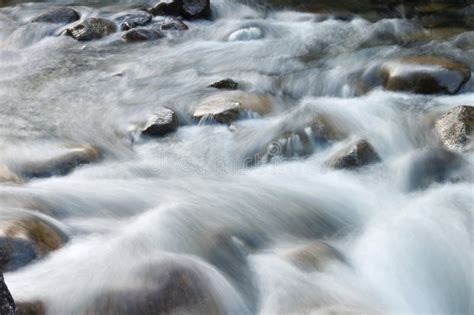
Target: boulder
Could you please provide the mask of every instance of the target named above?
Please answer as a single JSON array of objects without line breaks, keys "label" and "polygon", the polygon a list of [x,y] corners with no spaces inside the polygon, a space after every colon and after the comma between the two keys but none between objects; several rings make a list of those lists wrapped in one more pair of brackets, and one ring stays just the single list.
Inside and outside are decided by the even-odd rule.
[{"label": "boulder", "polygon": [[329,166],[338,169],[351,169],[360,167],[375,163],[381,160],[379,156],[370,143],[365,140],[360,140],[345,148],[336,153],[328,162]]},{"label": "boulder", "polygon": [[407,186],[408,190],[420,190],[428,188],[431,185],[435,183],[456,182],[462,179],[465,175],[462,170],[466,163],[462,157],[462,156],[455,152],[440,148],[428,149],[420,152],[409,162],[407,173]]},{"label": "boulder", "polygon": [[262,95],[234,91],[232,92],[224,92],[210,96],[202,101],[193,112],[193,118],[199,120],[211,118],[220,123],[228,124],[237,119],[243,112],[248,111],[256,113],[262,116],[266,115],[271,111],[273,106],[270,99]]},{"label": "boulder", "polygon": [[164,37],[164,36],[161,32],[153,30],[143,29],[131,29],[122,35],[122,39],[127,42],[131,43],[136,42],[140,42],[156,40]]},{"label": "boulder", "polygon": [[380,66],[378,75],[384,88],[393,91],[418,93],[419,94],[438,94],[442,93],[453,94],[457,93],[462,87],[471,77],[471,71],[468,65],[463,63],[442,57],[430,56],[411,56],[385,62]]},{"label": "boulder", "polygon": [[211,12],[210,5],[210,0],[162,0],[155,5],[150,11],[153,15],[160,15],[181,16],[187,19],[209,18]]},{"label": "boulder", "polygon": [[46,315],[46,308],[44,304],[42,302],[38,301],[29,302],[17,301],[16,306],[17,310],[16,315]]},{"label": "boulder", "polygon": [[435,127],[440,139],[446,148],[461,152],[473,149],[473,143],[472,138],[474,135],[474,106],[462,105],[464,106],[459,106],[451,110],[438,119],[435,124]]},{"label": "boulder", "polygon": [[115,23],[106,19],[100,18],[86,18],[85,20],[78,24],[66,30],[65,34],[70,36],[79,41],[89,41],[99,39],[112,33],[116,32],[117,28]]},{"label": "boulder", "polygon": [[80,19],[80,14],[72,8],[66,7],[59,7],[57,8],[53,8],[37,16],[30,21],[32,22],[45,23],[64,24],[68,24],[76,21]]},{"label": "boulder", "polygon": [[223,314],[222,307],[216,299],[216,295],[206,275],[200,270],[191,264],[174,259],[153,263],[139,269],[131,275],[130,285],[105,292],[95,299],[84,315],[142,315],[165,314],[207,314],[212,315]]},{"label": "boulder", "polygon": [[320,240],[316,240],[284,251],[280,254],[282,258],[290,262],[300,269],[307,272],[318,271],[322,271],[326,266],[332,262],[338,261],[346,264],[346,260],[342,254],[334,247]]},{"label": "boulder", "polygon": [[58,228],[46,221],[35,217],[24,217],[26,218],[10,219],[0,223],[0,251],[2,259],[0,268],[4,271],[13,271],[23,267],[35,260],[41,258],[62,247],[68,240],[67,236]]},{"label": "boulder", "polygon": [[157,110],[155,114],[150,117],[146,123],[141,129],[141,134],[152,137],[162,137],[177,130],[179,123],[178,118],[175,112],[168,108],[162,107]]},{"label": "boulder", "polygon": [[229,78],[214,82],[208,85],[209,88],[223,89],[232,90],[237,90],[239,86],[238,87],[238,83],[233,80]]},{"label": "boulder", "polygon": [[0,273],[0,314],[5,315],[16,315],[16,310],[15,303],[4,281],[3,275],[4,274]]},{"label": "boulder", "polygon": [[184,31],[189,29],[189,28],[184,22],[177,18],[169,17],[168,17],[161,23],[160,28],[160,30],[165,31]]},{"label": "boulder", "polygon": [[70,149],[65,153],[56,157],[41,161],[31,162],[21,165],[18,172],[20,178],[26,179],[37,178],[43,178],[55,176],[62,176],[68,174],[81,165],[88,164],[97,161],[100,157],[99,151],[95,148],[87,145],[83,145]]},{"label": "boulder", "polygon": [[129,30],[135,28],[135,27],[144,26],[151,22],[152,18],[152,16],[149,12],[142,10],[137,10],[135,11],[129,12],[118,16],[118,17],[114,18],[114,21],[120,25],[120,29],[126,31],[124,30]]}]

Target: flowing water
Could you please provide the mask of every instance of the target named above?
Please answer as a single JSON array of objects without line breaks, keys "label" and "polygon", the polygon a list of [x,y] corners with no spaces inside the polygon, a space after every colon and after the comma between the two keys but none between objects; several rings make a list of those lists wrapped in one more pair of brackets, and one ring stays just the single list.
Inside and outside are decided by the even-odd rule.
[{"label": "flowing water", "polygon": [[[24,161],[39,160],[52,156],[67,146],[87,143],[101,148],[105,155],[100,162],[81,167],[67,176],[33,180],[23,185],[0,184],[1,211],[34,213],[50,219],[71,238],[65,247],[22,269],[4,275],[15,300],[44,300],[50,314],[80,314],[92,299],[101,292],[132,282],[129,273],[145,263],[168,259],[196,266],[205,276],[228,314],[301,314],[339,308],[370,314],[473,314],[474,254],[472,242],[473,188],[472,177],[453,183],[435,184],[422,191],[407,191],[407,162],[423,148],[437,145],[429,119],[458,105],[474,103],[474,80],[469,81],[456,96],[428,96],[389,92],[378,88],[360,97],[351,82],[351,78],[381,59],[414,54],[438,54],[463,60],[474,70],[474,51],[457,48],[454,37],[406,42],[424,31],[414,23],[400,19],[384,19],[374,23],[361,18],[319,20],[314,14],[266,10],[250,1],[214,0],[212,6],[214,19],[189,22],[190,30],[153,42],[126,44],[119,40],[120,33],[87,43],[56,35],[62,30],[56,25],[27,23],[52,3],[25,3],[0,8],[0,162],[12,166]],[[317,148],[311,157],[282,160],[249,168],[244,161],[253,149],[272,139],[283,124],[298,126],[306,117],[325,112],[350,131],[350,138],[328,147]],[[196,124],[189,113],[205,97],[217,92],[205,87],[211,82],[230,77],[239,82],[246,91],[268,95],[277,109],[265,118],[243,119],[234,123],[235,128],[213,124]],[[279,251],[316,237],[327,242],[343,254],[347,263],[334,262],[323,270],[306,273],[279,256]],[[176,108],[183,126],[175,133],[159,140],[133,139],[127,134],[130,128],[160,106]],[[368,139],[383,161],[358,171],[334,170],[325,165],[329,156],[358,137]],[[75,7],[84,16],[110,17],[132,6],[125,1],[82,2]],[[212,240],[229,235],[245,254],[243,261],[235,258]],[[465,174],[472,174],[474,153],[465,153]]]}]

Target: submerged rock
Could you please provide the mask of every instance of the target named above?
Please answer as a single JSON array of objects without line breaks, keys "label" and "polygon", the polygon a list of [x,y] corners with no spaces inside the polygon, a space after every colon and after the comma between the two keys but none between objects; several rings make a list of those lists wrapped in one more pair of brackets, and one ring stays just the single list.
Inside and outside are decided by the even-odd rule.
[{"label": "submerged rock", "polygon": [[100,158],[100,154],[98,150],[90,146],[84,145],[69,150],[65,153],[56,157],[43,161],[31,162],[21,166],[19,172],[19,177],[24,179],[37,178],[44,178],[54,176],[66,175],[81,165],[88,164],[98,160]]},{"label": "submerged rock", "polygon": [[318,271],[322,271],[329,263],[337,261],[344,263],[346,261],[343,255],[338,250],[322,241],[316,240],[309,243],[285,251],[281,253],[282,257],[300,269],[307,272]]},{"label": "submerged rock", "polygon": [[465,175],[462,171],[463,166],[465,166],[465,162],[461,155],[454,152],[439,148],[435,149],[425,150],[415,156],[408,166],[408,190],[419,190],[428,188],[431,185],[435,183],[456,182],[462,179]]},{"label": "submerged rock", "polygon": [[133,285],[112,290],[99,296],[87,310],[84,315],[142,315],[165,314],[205,314],[214,315],[223,314],[223,310],[216,297],[205,274],[190,264],[173,259],[148,265],[137,271],[133,276]]},{"label": "submerged rock", "polygon": [[260,39],[264,37],[264,33],[263,32],[260,28],[256,27],[247,27],[249,28],[245,28],[232,32],[229,36],[228,40],[231,41],[247,41],[256,40]]},{"label": "submerged rock", "polygon": [[216,122],[227,124],[237,119],[242,112],[249,111],[256,113],[262,116],[268,114],[272,109],[273,105],[269,98],[262,95],[252,94],[241,92],[224,92],[209,97],[202,101],[193,112],[193,118],[199,120],[207,118],[213,118]]},{"label": "submerged rock", "polygon": [[312,155],[317,147],[325,147],[330,144],[344,139],[347,135],[347,131],[334,123],[331,118],[326,115],[318,114],[307,124],[297,128],[291,127],[289,128],[285,126],[276,137],[255,155],[255,157],[247,161],[251,164],[255,162],[271,162],[274,158],[281,157],[285,158],[304,157]]},{"label": "submerged rock", "polygon": [[443,144],[449,149],[461,152],[464,151],[473,149],[473,143],[472,139],[474,135],[474,106],[462,105],[464,106],[459,106],[451,110],[438,119],[435,124],[436,130]]},{"label": "submerged rock", "polygon": [[167,17],[160,26],[160,29],[164,31],[184,31],[189,29],[189,28],[184,22],[177,18],[169,17]]},{"label": "submerged rock", "polygon": [[31,22],[49,23],[62,24],[68,24],[76,21],[80,19],[80,14],[72,8],[64,7],[59,7],[51,9],[46,12],[39,15],[32,19]]},{"label": "submerged rock", "polygon": [[157,110],[155,114],[151,116],[141,130],[141,134],[152,137],[161,137],[173,132],[177,130],[179,123],[178,118],[175,112],[168,108],[162,107]]},{"label": "submerged rock", "polygon": [[127,42],[139,42],[156,40],[164,37],[164,36],[161,32],[153,30],[143,29],[131,29],[122,35],[122,39]]},{"label": "submerged rock", "polygon": [[206,19],[210,17],[211,10],[210,7],[210,0],[163,0],[156,4],[150,11],[153,15],[161,15],[182,16],[187,19],[195,19],[202,18]]},{"label": "submerged rock", "polygon": [[26,302],[18,301],[16,304],[17,308],[17,312],[16,315],[45,315],[46,313],[46,309],[45,305],[41,302],[40,301]]},{"label": "submerged rock", "polygon": [[329,160],[328,164],[332,167],[338,169],[349,169],[361,167],[367,165],[378,162],[381,160],[379,156],[375,150],[370,143],[365,140],[359,140],[338,152]]},{"label": "submerged rock", "polygon": [[152,16],[149,12],[142,10],[137,10],[135,11],[126,13],[126,14],[118,16],[114,20],[120,25],[120,29],[123,30],[129,30],[135,28],[139,26],[144,26],[151,22],[152,18]]},{"label": "submerged rock", "polygon": [[396,60],[388,61],[382,64],[378,74],[384,88],[388,90],[395,91],[409,92],[421,94],[436,94],[443,93],[454,94],[459,91],[464,84],[471,78],[471,72],[469,66],[463,63],[442,57],[430,56],[412,56],[403,58]]},{"label": "submerged rock", "polygon": [[238,83],[233,80],[229,78],[228,78],[209,84],[208,87],[213,88],[220,89],[237,90],[238,88]]},{"label": "submerged rock", "polygon": [[80,23],[66,30],[66,34],[71,36],[75,39],[79,41],[87,41],[99,39],[112,33],[116,32],[117,28],[115,23],[106,19],[100,18],[88,18]]},{"label": "submerged rock", "polygon": [[17,315],[16,310],[15,303],[6,285],[3,277],[3,273],[0,273],[0,314],[5,315]]},{"label": "submerged rock", "polygon": [[14,271],[27,265],[36,259],[41,258],[62,247],[68,240],[67,236],[55,226],[41,219],[33,217],[27,217],[29,218],[11,219],[6,221],[0,222],[0,237],[1,269],[4,271]]}]

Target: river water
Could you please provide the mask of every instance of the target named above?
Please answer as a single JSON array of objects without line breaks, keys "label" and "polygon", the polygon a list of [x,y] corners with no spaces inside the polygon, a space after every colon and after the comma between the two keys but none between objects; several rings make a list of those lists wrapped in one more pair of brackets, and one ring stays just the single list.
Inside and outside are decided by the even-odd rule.
[{"label": "river water", "polygon": [[[56,25],[27,23],[32,17],[45,10],[51,3],[19,4],[0,8],[0,157],[3,164],[14,165],[26,160],[41,160],[70,145],[87,144],[102,148],[104,155],[102,161],[79,168],[67,176],[32,180],[23,185],[0,184],[1,211],[40,213],[54,221],[71,239],[63,248],[29,266],[4,275],[15,300],[43,300],[50,314],[80,314],[93,298],[104,291],[130,282],[129,271],[147,262],[169,259],[199,266],[228,314],[322,314],[330,308],[350,310],[359,314],[473,314],[474,253],[472,243],[473,179],[433,185],[422,191],[407,191],[407,164],[421,149],[435,145],[428,120],[458,105],[474,103],[474,82],[472,78],[456,96],[430,96],[390,92],[378,88],[359,96],[350,79],[380,59],[415,54],[439,54],[463,60],[474,70],[474,51],[456,47],[455,36],[405,43],[423,31],[414,23],[399,19],[386,19],[373,23],[357,16],[350,20],[331,18],[317,22],[315,14],[262,10],[260,6],[228,0],[213,0],[213,21],[198,20],[188,23],[190,30],[153,42],[125,45],[118,34],[87,43],[56,35],[62,29]],[[351,132],[348,139],[316,151],[309,158],[283,159],[266,165],[247,167],[244,161],[252,149],[273,138],[281,124],[298,125],[308,114],[327,113]],[[217,92],[206,87],[209,83],[228,77],[238,81],[246,91],[267,95],[275,105],[274,112],[266,117],[236,121],[233,131],[223,125],[193,123],[190,112],[202,98]],[[323,240],[344,254],[346,263],[334,262],[322,270],[307,273],[295,267],[278,255],[281,250],[315,238]],[[161,105],[175,108],[183,125],[177,132],[161,140],[131,139],[128,133],[132,125]],[[368,139],[383,161],[358,171],[332,170],[325,163],[329,156],[358,137]],[[111,16],[132,6],[126,2],[103,1],[75,7],[84,16]],[[231,236],[245,254],[244,261],[234,261],[219,244],[210,250],[225,262],[220,265],[209,259],[210,245],[217,235]],[[463,171],[472,174],[474,154],[463,153],[468,164]],[[231,33],[244,29],[245,36]]]}]

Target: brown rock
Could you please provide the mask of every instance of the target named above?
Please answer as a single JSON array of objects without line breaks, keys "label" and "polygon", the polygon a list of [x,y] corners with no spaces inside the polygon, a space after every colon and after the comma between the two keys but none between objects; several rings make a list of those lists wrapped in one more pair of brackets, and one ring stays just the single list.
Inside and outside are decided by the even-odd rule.
[{"label": "brown rock", "polygon": [[375,163],[380,161],[380,158],[370,143],[365,140],[359,140],[335,154],[329,161],[329,166],[338,169],[349,169],[356,168]]},{"label": "brown rock", "polygon": [[27,163],[19,167],[19,177],[24,179],[37,178],[42,178],[61,175],[65,175],[71,172],[80,165],[88,164],[98,160],[100,157],[99,151],[95,148],[87,145],[83,145],[69,150],[64,154],[47,160]]},{"label": "brown rock", "polygon": [[474,106],[463,105],[455,108],[448,112],[438,119],[435,125],[438,134],[445,147],[449,149],[461,152],[473,149],[473,143],[472,139],[474,131]]},{"label": "brown rock", "polygon": [[262,116],[267,114],[271,111],[273,106],[271,101],[265,96],[234,91],[236,92],[225,92],[211,96],[202,101],[194,111],[193,118],[200,120],[207,117],[215,119],[218,123],[230,123],[238,118],[241,112],[245,110],[251,111],[257,113]]},{"label": "brown rock", "polygon": [[191,266],[180,261],[171,259],[171,260],[148,265],[141,269],[133,275],[133,284],[124,288],[119,288],[99,296],[87,310],[85,315],[142,315],[165,314],[206,314],[213,315],[222,314],[222,309],[215,297],[215,293],[209,286],[209,282],[201,272]]},{"label": "brown rock", "polygon": [[308,272],[317,271],[321,271],[331,262],[337,261],[345,263],[345,258],[338,250],[322,241],[316,240],[309,243],[304,244],[292,249],[284,251],[281,255],[285,260],[287,260],[300,269]]},{"label": "brown rock", "polygon": [[442,93],[453,94],[457,93],[466,82],[470,79],[471,73],[469,66],[460,62],[442,57],[430,56],[413,56],[385,62],[381,65],[378,75],[384,88],[393,91],[409,92],[421,94],[437,94]]},{"label": "brown rock", "polygon": [[58,228],[47,222],[41,219],[33,217],[24,217],[26,218],[12,219],[0,222],[0,251],[2,255],[1,268],[6,271],[12,271],[20,268],[39,258],[43,257],[60,248],[68,241],[68,237]]},{"label": "brown rock", "polygon": [[143,29],[132,29],[123,34],[121,38],[127,42],[139,42],[155,40],[156,40],[165,36],[161,33],[161,32],[153,30]]},{"label": "brown rock", "polygon": [[21,301],[17,302],[17,311],[16,315],[45,315],[46,313],[46,309],[45,305],[41,302],[37,301],[31,302],[24,302]]}]

